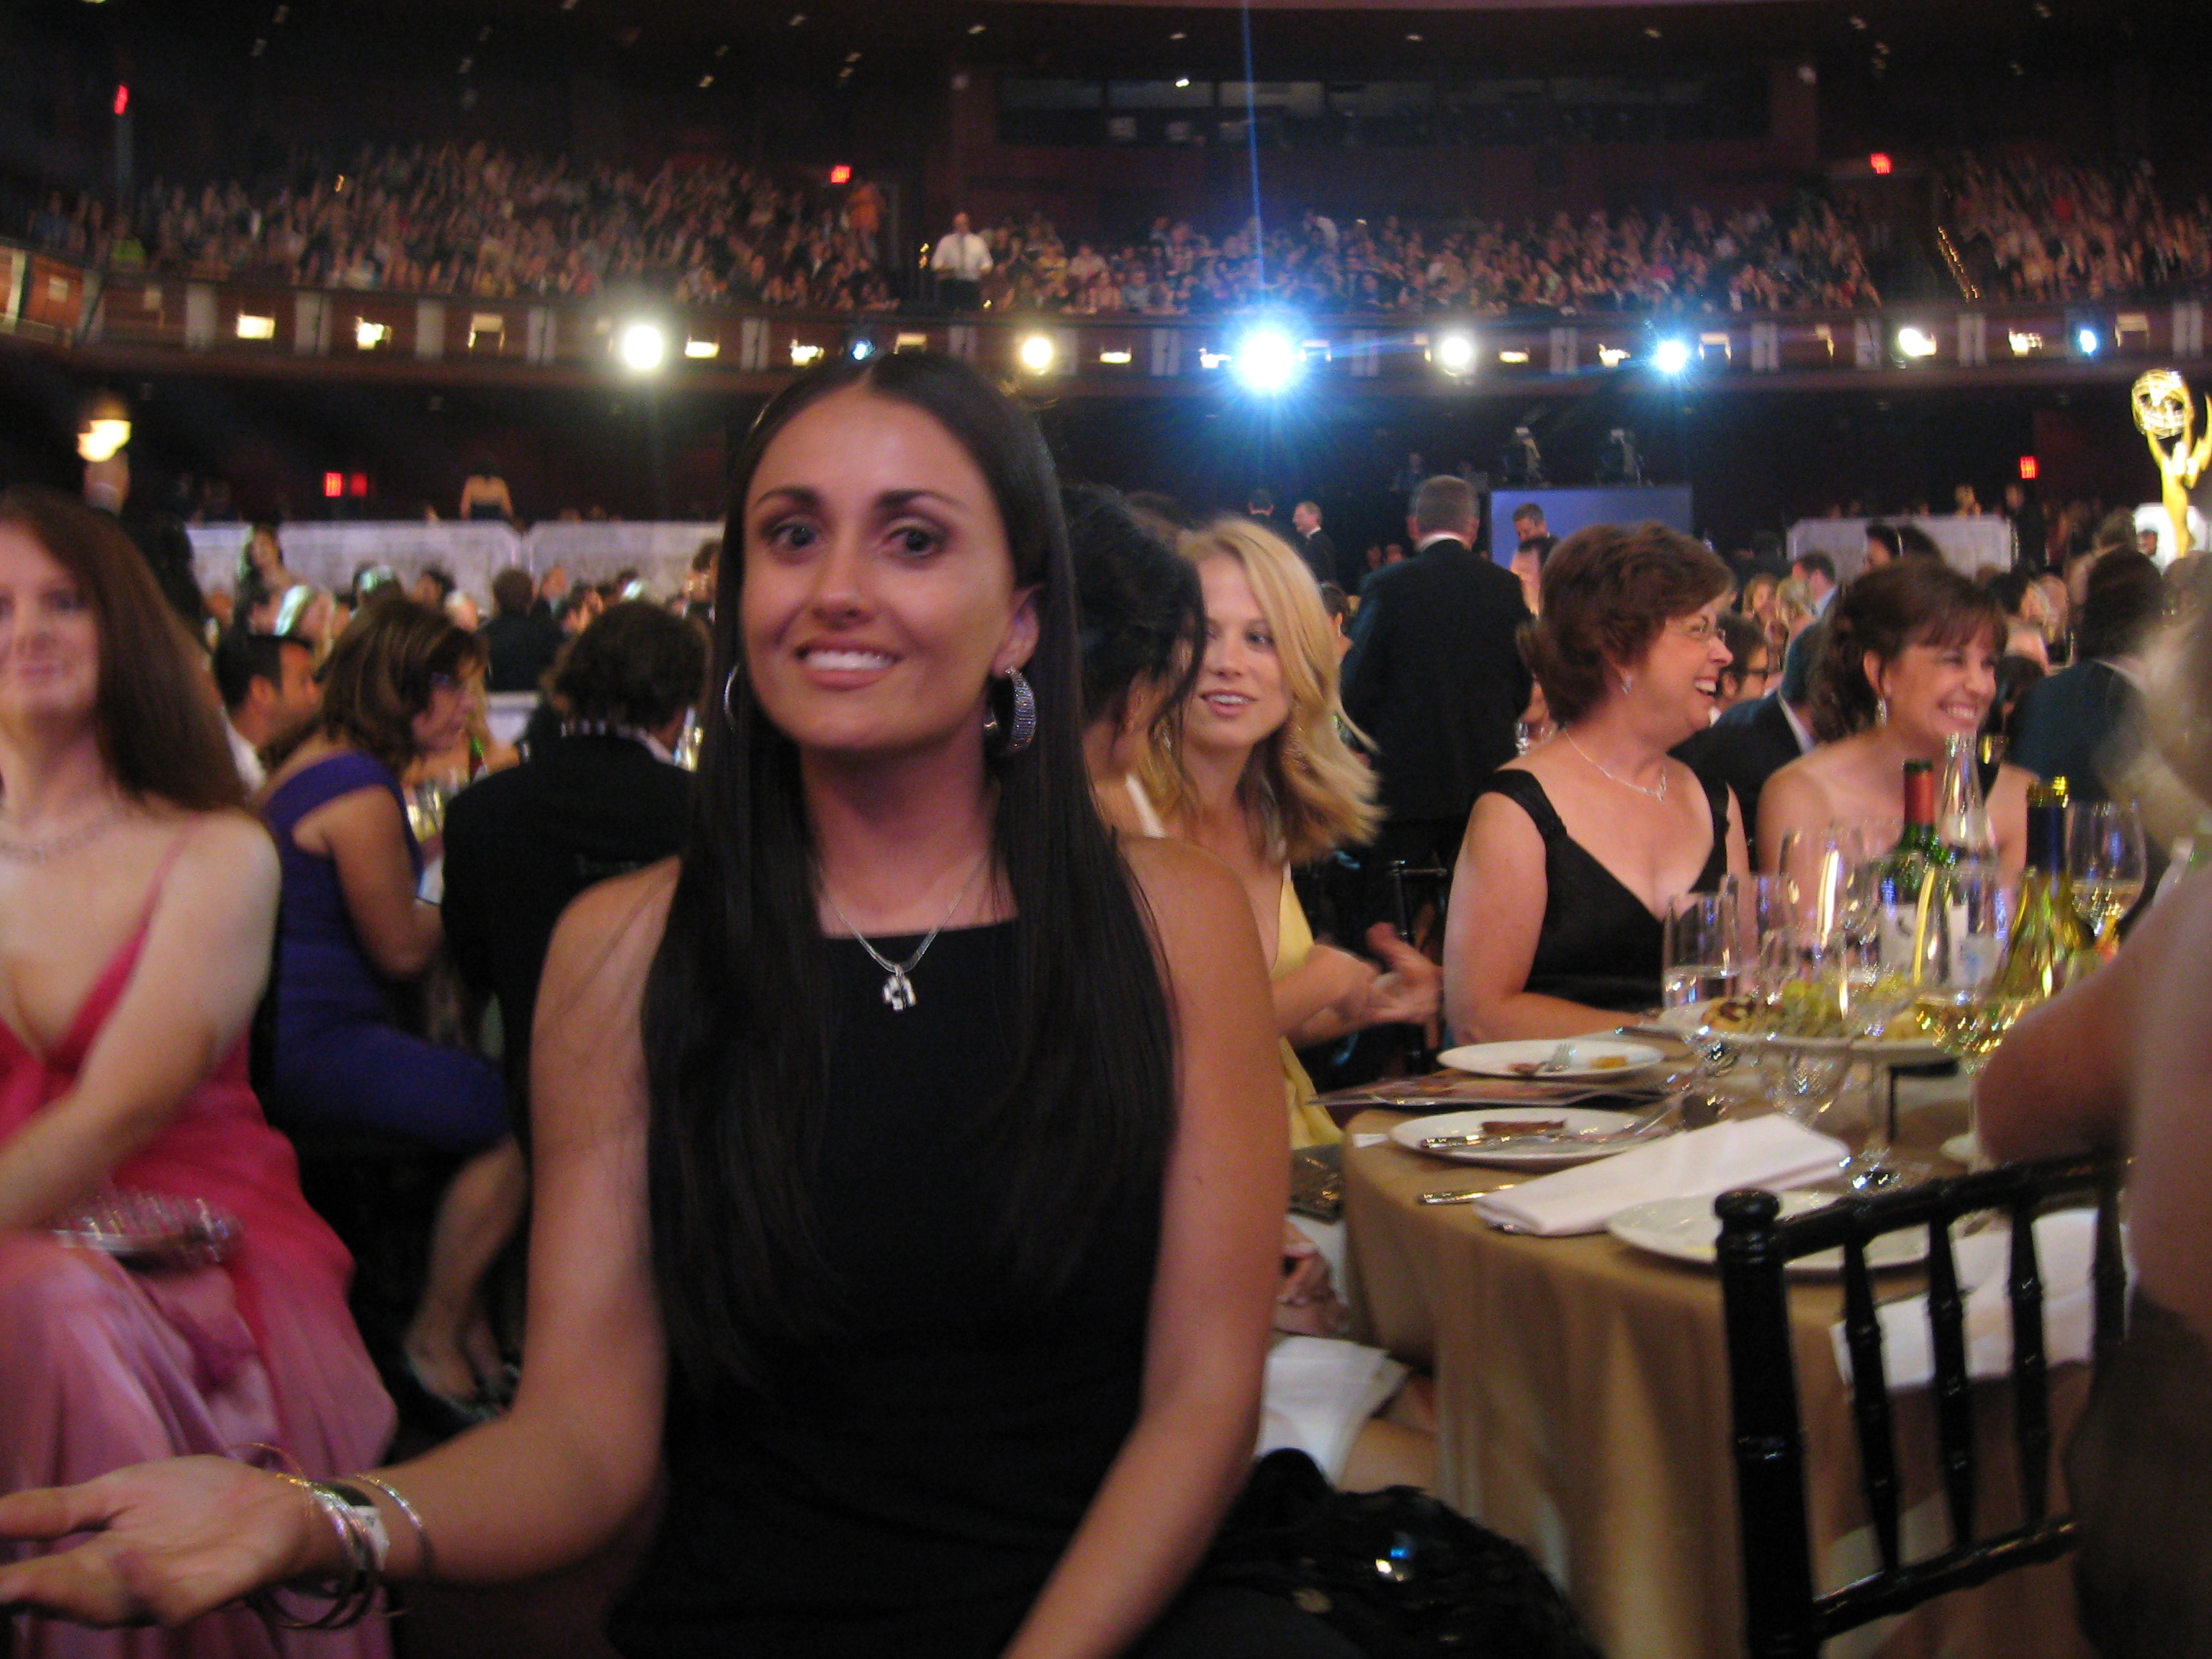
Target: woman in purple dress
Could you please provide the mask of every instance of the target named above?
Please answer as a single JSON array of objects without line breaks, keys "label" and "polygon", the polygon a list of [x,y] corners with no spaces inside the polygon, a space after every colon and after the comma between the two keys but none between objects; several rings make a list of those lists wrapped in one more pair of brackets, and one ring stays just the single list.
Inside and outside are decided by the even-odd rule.
[{"label": "woman in purple dress", "polygon": [[483,1055],[420,1040],[398,1024],[394,992],[429,967],[443,943],[439,908],[417,896],[423,858],[408,822],[399,776],[416,757],[450,746],[467,720],[465,679],[482,667],[483,646],[436,612],[394,596],[374,602],[349,625],[324,669],[322,713],[274,769],[260,798],[263,815],[276,839],[283,874],[269,1107],[274,1120],[289,1130],[370,1130],[469,1156],[440,1205],[424,1293],[404,1339],[406,1362],[422,1387],[465,1412],[473,1411],[498,1379],[501,1359],[478,1296],[483,1278],[519,1221],[526,1187],[522,1160],[507,1122],[500,1070]]}]

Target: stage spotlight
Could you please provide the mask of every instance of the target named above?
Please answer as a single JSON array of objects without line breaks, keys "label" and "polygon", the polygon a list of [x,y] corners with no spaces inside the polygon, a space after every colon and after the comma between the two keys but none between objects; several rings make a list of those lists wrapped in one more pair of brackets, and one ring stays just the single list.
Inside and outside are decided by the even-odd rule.
[{"label": "stage spotlight", "polygon": [[2078,329],[2075,338],[2078,349],[2082,356],[2094,356],[2099,350],[2101,343],[2101,337],[2098,331],[2091,327],[2084,326]]},{"label": "stage spotlight", "polygon": [[129,443],[132,430],[130,410],[118,397],[111,392],[101,392],[88,402],[81,418],[77,439],[77,451],[82,459],[92,463],[106,462]]},{"label": "stage spotlight", "polygon": [[1690,364],[1692,354],[1688,343],[1678,338],[1668,338],[1659,341],[1652,356],[1656,365],[1664,374],[1678,375],[1685,372]]},{"label": "stage spotlight", "polygon": [[661,368],[667,355],[667,336],[659,325],[647,321],[635,321],[624,327],[619,337],[619,353],[624,366],[635,372],[648,373]]},{"label": "stage spotlight", "polygon": [[1023,368],[1031,374],[1042,374],[1051,370],[1055,356],[1055,345],[1049,336],[1038,333],[1030,335],[1022,339],[1018,347],[1018,357]]},{"label": "stage spotlight", "polygon": [[1448,374],[1465,375],[1474,368],[1477,356],[1475,342],[1472,335],[1460,331],[1442,335],[1436,343],[1433,354],[1436,364]]},{"label": "stage spotlight", "polygon": [[848,341],[846,349],[848,356],[856,362],[866,361],[875,354],[876,347],[873,340],[866,334],[855,336]]},{"label": "stage spotlight", "polygon": [[1905,358],[1923,359],[1934,356],[1937,349],[1937,342],[1930,334],[1918,327],[1908,325],[1899,329],[1896,338],[1898,350]]},{"label": "stage spotlight", "polygon": [[1303,365],[1298,349],[1291,335],[1279,328],[1262,325],[1246,332],[1236,344],[1231,367],[1238,381],[1249,391],[1265,395],[1275,395],[1285,390],[1298,379]]}]

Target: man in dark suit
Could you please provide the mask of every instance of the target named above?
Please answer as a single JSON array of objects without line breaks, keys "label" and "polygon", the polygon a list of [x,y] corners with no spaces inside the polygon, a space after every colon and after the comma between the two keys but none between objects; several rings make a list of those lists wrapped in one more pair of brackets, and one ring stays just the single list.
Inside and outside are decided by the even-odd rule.
[{"label": "man in dark suit", "polygon": [[1516,726],[1528,702],[1533,681],[1518,648],[1517,632],[1529,615],[1516,578],[1474,550],[1480,512],[1467,482],[1445,474],[1427,479],[1415,493],[1408,521],[1416,556],[1374,572],[1364,584],[1344,674],[1346,712],[1375,744],[1385,820],[1370,852],[1370,867],[1379,875],[1393,860],[1451,868],[1478,787],[1492,770],[1516,755]]},{"label": "man in dark suit", "polygon": [[[1706,731],[1696,734],[1675,748],[1673,754],[1704,775],[1728,783],[1736,796],[1754,866],[1759,862],[1755,843],[1759,800],[1765,782],[1774,773],[1809,750],[1815,743],[1810,727],[1809,676],[1814,651],[1792,642],[1773,692],[1729,706]],[[1813,629],[1800,635],[1800,641],[1811,637]]]},{"label": "man in dark suit", "polygon": [[493,692],[534,691],[565,641],[561,625],[550,612],[536,611],[537,586],[527,572],[514,566],[498,572],[491,585],[495,613],[480,629],[488,651],[487,689]]},{"label": "man in dark suit", "polygon": [[1333,543],[1322,528],[1322,514],[1318,504],[1311,501],[1301,501],[1293,507],[1292,521],[1299,556],[1314,574],[1317,583],[1340,582],[1337,556]]},{"label": "man in dark suit", "polygon": [[670,760],[687,713],[700,701],[707,648],[697,628],[643,600],[614,605],[578,636],[551,688],[562,717],[542,724],[521,765],[489,775],[453,798],[446,819],[443,920],[453,960],[471,992],[500,1002],[512,1123],[527,1126],[528,1062],[536,991],[550,936],[563,908],[586,886],[674,854],[688,822],[694,777]]},{"label": "man in dark suit", "polygon": [[2121,550],[2099,558],[2090,572],[2076,639],[2078,661],[2030,687],[2017,708],[2010,758],[2045,779],[2065,776],[2074,800],[2104,801],[2141,738],[2143,701],[2140,688],[2142,642],[2161,613],[2165,583],[2154,561],[2137,552]]}]

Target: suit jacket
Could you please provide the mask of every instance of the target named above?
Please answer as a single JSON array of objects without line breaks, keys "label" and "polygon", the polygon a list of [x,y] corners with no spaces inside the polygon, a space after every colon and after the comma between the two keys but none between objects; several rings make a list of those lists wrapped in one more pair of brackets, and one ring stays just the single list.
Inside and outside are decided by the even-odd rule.
[{"label": "suit jacket", "polygon": [[1771,694],[1728,711],[1711,726],[1680,744],[1673,753],[1703,775],[1723,781],[1735,793],[1748,842],[1756,834],[1758,804],[1765,783],[1773,773],[1803,753],[1777,694]]},{"label": "suit jacket", "polygon": [[534,691],[565,641],[560,623],[549,613],[524,614],[495,613],[479,630],[488,652],[487,690],[495,692]]},{"label": "suit jacket", "polygon": [[510,1103],[522,1109],[510,1121],[527,1125],[527,1067],[536,992],[550,937],[563,908],[588,885],[673,854],[685,833],[694,781],[691,773],[661,761],[640,741],[614,734],[555,738],[533,748],[526,762],[477,781],[453,799],[445,821],[443,920],[451,954],[465,981],[478,994],[496,996],[501,1005]]},{"label": "suit jacket", "polygon": [[2015,712],[2014,736],[2008,757],[2045,779],[2068,777],[2071,799],[2100,801],[2109,799],[2107,773],[2139,735],[2143,699],[2133,684],[2107,662],[2092,659],[2064,669],[2032,685]]},{"label": "suit jacket", "polygon": [[1323,530],[1317,528],[1311,534],[1299,538],[1298,550],[1300,556],[1315,575],[1317,583],[1341,581],[1337,568],[1337,554],[1333,544]]},{"label": "suit jacket", "polygon": [[1399,564],[1383,567],[1366,579],[1344,669],[1346,714],[1375,741],[1382,805],[1393,821],[1466,820],[1483,780],[1516,754],[1516,726],[1528,702],[1533,680],[1518,649],[1517,631],[1529,617],[1517,578],[1461,542],[1443,539]]}]

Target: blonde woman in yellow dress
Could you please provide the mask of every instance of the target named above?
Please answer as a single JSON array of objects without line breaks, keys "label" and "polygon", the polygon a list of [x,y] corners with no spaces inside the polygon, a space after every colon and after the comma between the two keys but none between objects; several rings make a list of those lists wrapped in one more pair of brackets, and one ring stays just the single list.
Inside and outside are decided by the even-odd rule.
[{"label": "blonde woman in yellow dress", "polygon": [[1174,753],[1157,747],[1147,756],[1141,781],[1169,835],[1196,842],[1224,860],[1244,886],[1268,955],[1293,1149],[1341,1139],[1293,1050],[1379,1024],[1424,1024],[1436,1013],[1440,970],[1382,923],[1370,931],[1368,944],[1384,964],[1315,940],[1291,881],[1290,868],[1370,839],[1378,818],[1372,775],[1343,736],[1338,657],[1316,580],[1288,544],[1251,520],[1225,517],[1184,537],[1179,550],[1198,568],[1207,618],[1204,659]]}]

